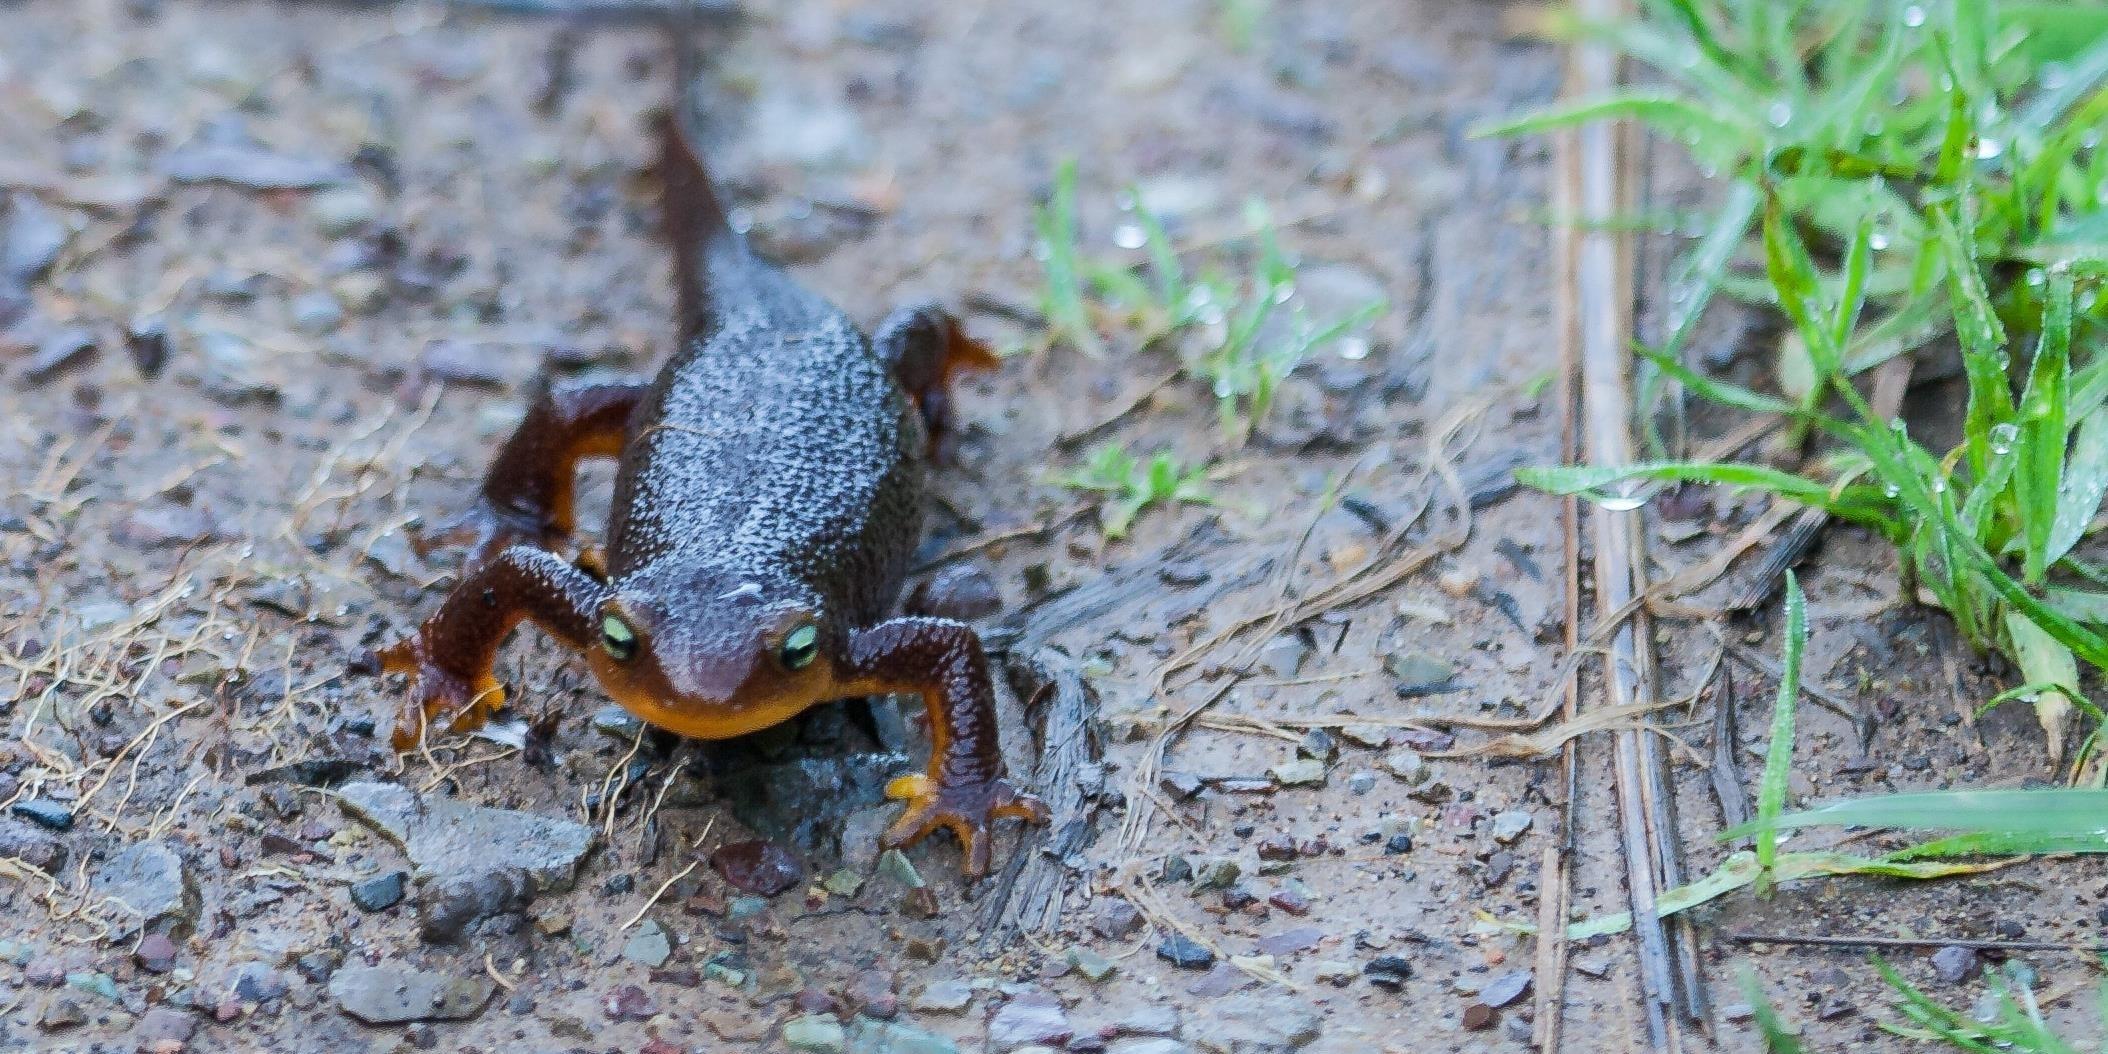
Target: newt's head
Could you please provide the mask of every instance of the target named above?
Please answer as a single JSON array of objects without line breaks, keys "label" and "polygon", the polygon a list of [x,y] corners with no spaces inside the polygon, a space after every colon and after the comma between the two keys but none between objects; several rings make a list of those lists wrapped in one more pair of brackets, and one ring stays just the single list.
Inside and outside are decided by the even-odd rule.
[{"label": "newt's head", "polygon": [[835,634],[826,623],[822,603],[808,591],[794,586],[773,586],[708,574],[677,583],[620,583],[596,614],[589,652],[595,673],[618,703],[652,724],[686,736],[721,739],[779,724],[825,696],[834,674]]}]

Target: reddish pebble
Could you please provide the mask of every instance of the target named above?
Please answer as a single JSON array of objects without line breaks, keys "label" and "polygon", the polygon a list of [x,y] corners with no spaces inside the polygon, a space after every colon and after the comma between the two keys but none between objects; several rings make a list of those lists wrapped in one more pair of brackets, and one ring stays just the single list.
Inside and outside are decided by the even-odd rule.
[{"label": "reddish pebble", "polygon": [[678,1045],[662,1039],[654,1038],[639,1049],[639,1054],[683,1054],[683,1048]]},{"label": "reddish pebble", "polygon": [[1271,894],[1267,901],[1273,906],[1293,916],[1301,917],[1307,914],[1309,910],[1308,898],[1293,889],[1282,889]]},{"label": "reddish pebble", "polygon": [[646,1020],[660,1012],[651,997],[642,989],[633,985],[625,985],[611,991],[604,1002],[604,1010],[611,1020]]},{"label": "reddish pebble", "polygon": [[903,896],[901,902],[901,910],[911,918],[922,919],[930,919],[936,917],[939,912],[939,905],[934,892],[926,886],[908,890]]},{"label": "reddish pebble", "polygon": [[760,839],[724,845],[712,853],[710,865],[733,887],[759,896],[773,896],[800,882],[804,875],[802,866],[785,850],[771,842]]},{"label": "reddish pebble", "polygon": [[1491,1028],[1498,1018],[1498,1012],[1493,1008],[1482,1003],[1473,1003],[1466,1008],[1463,1015],[1463,1024],[1466,1029],[1476,1031]]},{"label": "reddish pebble", "polygon": [[1295,842],[1287,834],[1277,834],[1261,842],[1255,849],[1260,860],[1273,861],[1292,861],[1299,855]]},{"label": "reddish pebble", "polygon": [[808,986],[798,992],[794,1000],[796,1007],[801,1011],[808,1014],[834,1014],[839,1008],[839,1002],[832,994],[818,987]]},{"label": "reddish pebble", "polygon": [[143,937],[133,955],[139,967],[154,973],[166,973],[174,967],[178,949],[172,940],[163,934],[153,933]]}]

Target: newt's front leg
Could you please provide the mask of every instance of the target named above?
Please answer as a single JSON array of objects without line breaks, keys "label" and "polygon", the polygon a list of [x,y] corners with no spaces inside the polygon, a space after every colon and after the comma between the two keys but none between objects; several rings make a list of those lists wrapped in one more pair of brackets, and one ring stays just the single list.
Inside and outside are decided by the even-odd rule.
[{"label": "newt's front leg", "polygon": [[978,637],[970,627],[952,620],[910,617],[892,620],[856,633],[850,642],[849,675],[863,692],[919,692],[926,703],[933,738],[928,774],[897,777],[886,787],[887,796],[907,802],[907,811],[880,837],[883,847],[896,848],[911,844],[941,825],[955,832],[965,853],[963,872],[971,878],[987,874],[990,862],[989,826],[1002,816],[1045,823],[1049,810],[1036,796],[1018,790],[1005,778],[988,665]]},{"label": "newt's front leg", "polygon": [[383,672],[410,674],[411,681],[392,736],[397,750],[416,745],[428,720],[451,715],[451,730],[462,731],[480,726],[504,697],[492,671],[499,647],[519,622],[531,620],[571,648],[584,648],[592,638],[595,615],[609,591],[602,582],[545,549],[513,544],[469,571],[416,632],[377,653]]}]

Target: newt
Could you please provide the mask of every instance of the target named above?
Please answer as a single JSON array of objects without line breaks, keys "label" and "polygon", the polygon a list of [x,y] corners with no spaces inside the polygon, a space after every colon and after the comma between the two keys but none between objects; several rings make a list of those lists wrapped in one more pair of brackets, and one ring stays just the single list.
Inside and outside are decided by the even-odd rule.
[{"label": "newt", "polygon": [[[928,710],[932,747],[927,772],[896,777],[885,790],[907,808],[880,838],[884,848],[907,846],[942,826],[958,836],[968,877],[989,871],[991,825],[998,817],[1045,823],[1047,806],[1005,777],[988,661],[975,630],[963,622],[917,615],[890,617],[920,535],[932,450],[949,422],[948,385],[960,369],[992,367],[996,358],[941,307],[926,303],[894,310],[867,338],[842,311],[754,253],[732,226],[675,109],[659,122],[664,225],[675,255],[679,345],[655,378],[546,388],[496,455],[462,528],[471,542],[461,579],[418,629],[377,653],[381,670],[410,677],[392,736],[398,750],[415,746],[428,723],[445,717],[455,731],[477,728],[504,698],[492,668],[505,639],[525,621],[583,655],[606,693],[645,722],[684,736],[719,740],[771,727],[821,703],[884,693],[919,693]],[[573,541],[575,469],[586,458],[619,458],[604,554],[564,558]]]}]

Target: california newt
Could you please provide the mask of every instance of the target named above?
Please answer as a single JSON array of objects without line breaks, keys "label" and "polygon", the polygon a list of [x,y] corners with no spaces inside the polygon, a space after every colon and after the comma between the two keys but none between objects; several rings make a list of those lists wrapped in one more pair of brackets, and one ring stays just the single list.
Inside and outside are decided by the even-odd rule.
[{"label": "california newt", "polygon": [[[416,744],[427,721],[448,716],[457,730],[479,726],[502,697],[492,665],[509,632],[526,620],[582,654],[609,695],[648,723],[687,736],[717,740],[773,726],[819,703],[878,693],[918,692],[927,706],[933,743],[927,774],[897,777],[885,791],[908,806],[881,844],[902,847],[942,825],[958,835],[971,877],[988,871],[990,822],[1002,816],[1044,823],[1047,807],[1004,778],[988,662],[973,628],[936,617],[886,617],[899,594],[921,527],[928,456],[947,419],[946,388],[954,371],[995,362],[944,310],[928,304],[895,310],[868,339],[841,311],[753,253],[727,219],[677,116],[663,120],[660,166],[667,231],[675,251],[680,347],[654,379],[555,388],[538,397],[495,459],[465,525],[473,541],[459,582],[417,631],[379,653],[382,669],[411,676],[393,738],[398,750]],[[572,536],[575,466],[592,456],[620,459],[604,557],[563,558]]]}]

